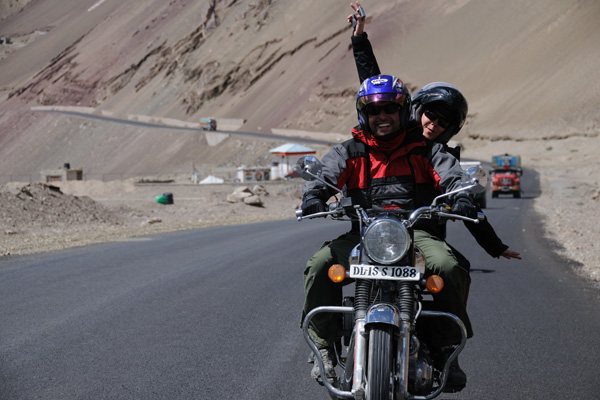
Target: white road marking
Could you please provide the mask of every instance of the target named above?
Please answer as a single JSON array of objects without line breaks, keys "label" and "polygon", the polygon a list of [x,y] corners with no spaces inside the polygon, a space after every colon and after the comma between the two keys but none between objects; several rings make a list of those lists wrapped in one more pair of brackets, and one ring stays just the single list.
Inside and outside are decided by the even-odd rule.
[{"label": "white road marking", "polygon": [[98,2],[93,5],[93,6],[88,9],[88,13],[89,12],[93,10],[102,4],[105,0],[99,0]]}]

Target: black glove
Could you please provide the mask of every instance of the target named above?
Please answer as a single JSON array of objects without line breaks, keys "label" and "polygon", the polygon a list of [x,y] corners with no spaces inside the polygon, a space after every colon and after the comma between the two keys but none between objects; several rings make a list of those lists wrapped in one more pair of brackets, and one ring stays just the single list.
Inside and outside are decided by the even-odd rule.
[{"label": "black glove", "polygon": [[305,216],[317,213],[326,211],[327,209],[325,202],[318,198],[308,198],[303,200],[301,207],[302,211],[302,215]]},{"label": "black glove", "polygon": [[477,219],[477,211],[475,207],[468,198],[464,197],[460,197],[456,199],[454,204],[451,210],[452,213],[464,216],[471,219]]}]

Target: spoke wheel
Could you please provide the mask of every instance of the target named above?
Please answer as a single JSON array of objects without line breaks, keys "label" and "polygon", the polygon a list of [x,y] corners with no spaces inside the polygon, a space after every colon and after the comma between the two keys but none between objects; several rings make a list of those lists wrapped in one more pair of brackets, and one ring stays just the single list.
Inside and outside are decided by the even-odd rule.
[{"label": "spoke wheel", "polygon": [[381,325],[383,326],[376,326],[370,331],[368,355],[367,390],[367,400],[385,400],[393,398],[393,384],[392,367],[393,363],[392,350],[392,326]]}]

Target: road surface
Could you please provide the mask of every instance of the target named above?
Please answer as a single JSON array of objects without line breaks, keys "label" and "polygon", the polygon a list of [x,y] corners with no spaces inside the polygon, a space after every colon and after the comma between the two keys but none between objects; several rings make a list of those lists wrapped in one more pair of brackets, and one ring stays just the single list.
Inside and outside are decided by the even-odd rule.
[{"label": "road surface", "polygon": [[[155,236],[36,255],[0,258],[0,399],[308,399],[328,399],[324,390],[309,378],[310,366],[306,361],[309,352],[298,325],[303,298],[302,275],[305,263],[322,242],[345,231],[346,224],[329,220],[288,221],[213,228]],[[530,180],[522,199],[489,199],[487,213],[503,240],[525,257],[522,261],[493,259],[483,252],[459,222],[450,224],[450,241],[471,260],[473,267],[469,310],[476,334],[459,358],[468,376],[468,386],[461,393],[441,395],[439,399],[597,399],[600,339],[600,292],[572,273],[568,262],[551,253],[552,245],[542,237],[539,218],[533,213],[532,200],[538,191],[535,173],[528,171],[523,180]]]}]

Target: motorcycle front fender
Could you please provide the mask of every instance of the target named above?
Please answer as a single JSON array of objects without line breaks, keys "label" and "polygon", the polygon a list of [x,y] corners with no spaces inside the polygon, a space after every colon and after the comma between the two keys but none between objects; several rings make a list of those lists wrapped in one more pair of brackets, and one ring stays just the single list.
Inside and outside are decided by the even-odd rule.
[{"label": "motorcycle front fender", "polygon": [[392,304],[379,303],[371,306],[367,311],[365,322],[365,326],[372,324],[385,324],[392,325],[399,328],[401,322],[399,310]]}]

